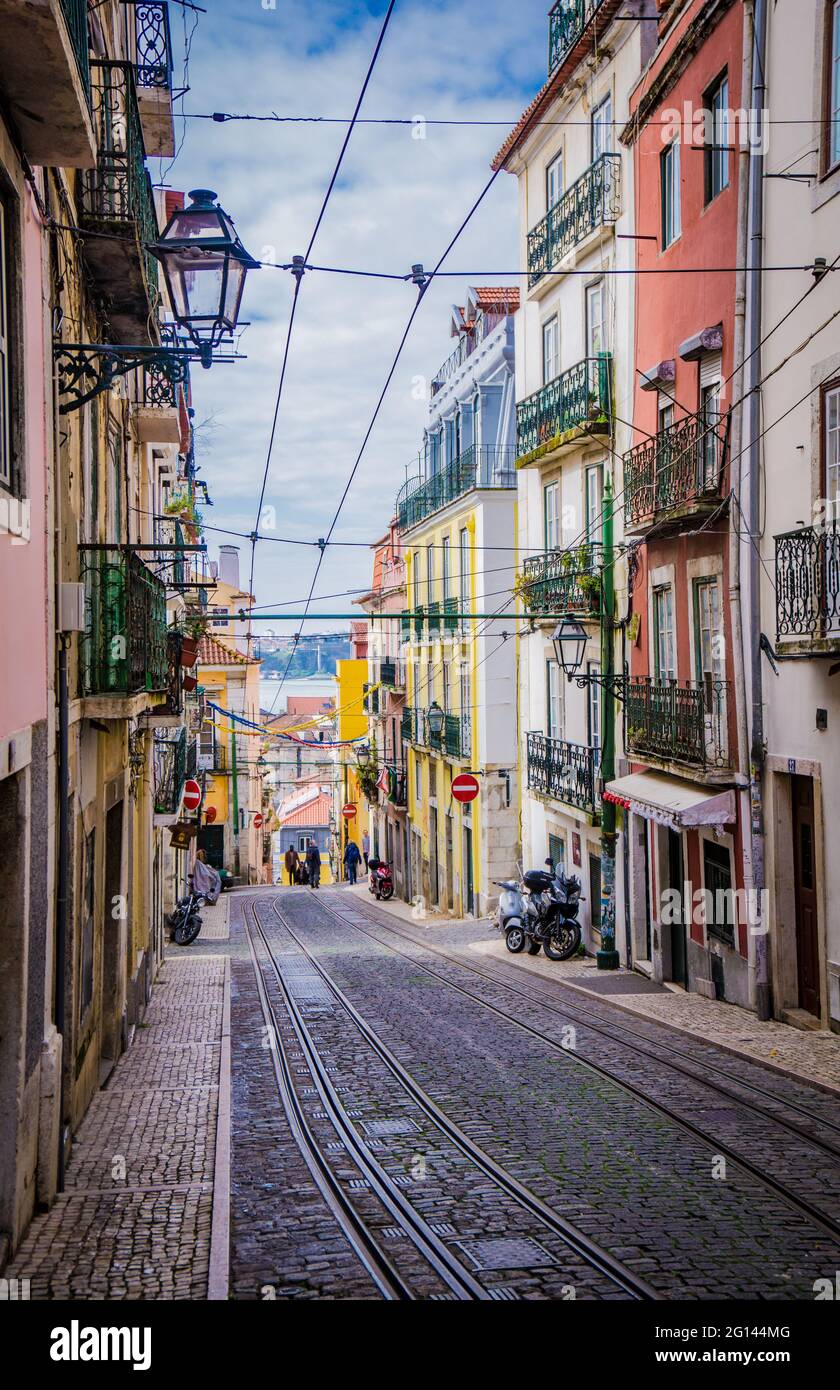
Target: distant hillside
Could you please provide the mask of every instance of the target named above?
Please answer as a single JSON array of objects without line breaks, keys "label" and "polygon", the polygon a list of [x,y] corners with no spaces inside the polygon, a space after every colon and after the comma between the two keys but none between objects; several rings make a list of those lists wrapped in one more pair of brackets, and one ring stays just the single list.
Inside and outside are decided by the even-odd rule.
[{"label": "distant hillside", "polygon": [[[303,677],[318,674],[326,676],[336,675],[336,661],[349,658],[352,654],[349,638],[326,638],[302,642],[292,657],[288,672],[289,677]],[[262,660],[262,671],[264,675],[275,672],[283,673],[289,660],[289,647],[285,644],[280,650],[266,652],[263,645]]]}]

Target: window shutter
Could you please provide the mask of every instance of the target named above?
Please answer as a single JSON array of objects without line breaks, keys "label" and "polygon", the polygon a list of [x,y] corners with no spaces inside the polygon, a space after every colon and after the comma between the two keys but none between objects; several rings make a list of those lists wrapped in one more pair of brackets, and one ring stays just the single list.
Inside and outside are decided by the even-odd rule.
[{"label": "window shutter", "polygon": [[722,383],[722,360],[720,351],[705,353],[700,360],[700,390]]}]

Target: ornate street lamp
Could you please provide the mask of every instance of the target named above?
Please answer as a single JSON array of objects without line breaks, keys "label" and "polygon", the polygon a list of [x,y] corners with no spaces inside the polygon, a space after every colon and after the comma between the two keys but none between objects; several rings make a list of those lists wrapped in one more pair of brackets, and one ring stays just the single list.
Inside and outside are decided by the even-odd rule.
[{"label": "ornate street lamp", "polygon": [[358,765],[362,768],[366,767],[370,763],[371,751],[368,743],[361,743],[356,748],[356,756]]},{"label": "ornate street lamp", "polygon": [[147,249],[161,262],[174,316],[199,349],[202,366],[210,366],[213,349],[236,329],[247,271],[259,268],[259,263],[248,254],[237,235],[230,219],[217,202],[217,195],[212,190],[197,189],[190,192],[191,205],[174,212],[158,242]]},{"label": "ornate street lamp", "polygon": [[587,637],[585,630],[579,622],[570,617],[565,617],[555,630],[552,637],[556,660],[570,682],[577,676],[583,660]]},{"label": "ornate street lamp", "polygon": [[435,738],[439,738],[442,733],[445,721],[445,713],[438,703],[434,701],[427,711],[427,717],[430,733]]}]

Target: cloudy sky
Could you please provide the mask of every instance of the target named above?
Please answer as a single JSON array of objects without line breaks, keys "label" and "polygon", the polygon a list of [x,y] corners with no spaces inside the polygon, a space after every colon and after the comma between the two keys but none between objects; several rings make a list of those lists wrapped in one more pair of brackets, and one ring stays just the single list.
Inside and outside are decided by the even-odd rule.
[{"label": "cloudy sky", "polygon": [[[485,119],[505,122],[497,127],[427,127],[425,139],[413,139],[410,126],[359,125],[353,135],[311,259],[318,265],[404,272],[415,262],[433,265],[489,176],[489,160],[546,76],[548,0],[398,0],[361,116]],[[417,292],[408,284],[309,272],[302,285],[265,501],[276,510],[277,535],[311,541],[326,534]],[[381,0],[204,0],[206,15],[171,7],[177,82],[188,41],[190,91],[179,106],[186,112],[347,117],[353,109],[387,4]],[[180,150],[173,166],[152,161],[153,176],[176,188],[210,187],[217,191],[252,256],[284,263],[305,250],[346,128],[340,125],[176,119]],[[515,180],[502,174],[446,263],[466,278],[438,281],[427,294],[333,538],[368,543],[382,534],[421,440],[426,405],[412,388],[416,376],[430,378],[449,352],[448,311],[469,283],[495,283],[495,272],[517,268]],[[199,458],[214,504],[205,514],[207,524],[251,532],[266,458],[293,285],[290,273],[263,267],[248,280],[243,314],[250,322],[240,343],[249,360],[193,374]],[[302,601],[309,590],[318,550],[264,541],[257,547],[256,596],[262,606]],[[326,556],[315,592],[326,595],[369,583],[372,558],[367,548],[334,546]],[[314,604],[312,612],[349,611],[347,599]],[[250,546],[242,541],[243,580],[247,579]],[[208,531],[210,552],[227,537]]]}]

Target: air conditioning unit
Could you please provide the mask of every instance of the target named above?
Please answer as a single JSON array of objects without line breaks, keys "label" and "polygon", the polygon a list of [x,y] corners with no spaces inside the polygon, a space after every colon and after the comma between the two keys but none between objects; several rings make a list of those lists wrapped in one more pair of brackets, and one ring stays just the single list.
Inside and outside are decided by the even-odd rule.
[{"label": "air conditioning unit", "polygon": [[58,603],[58,630],[62,632],[80,632],[85,630],[85,584],[74,582],[63,582],[59,584]]}]

